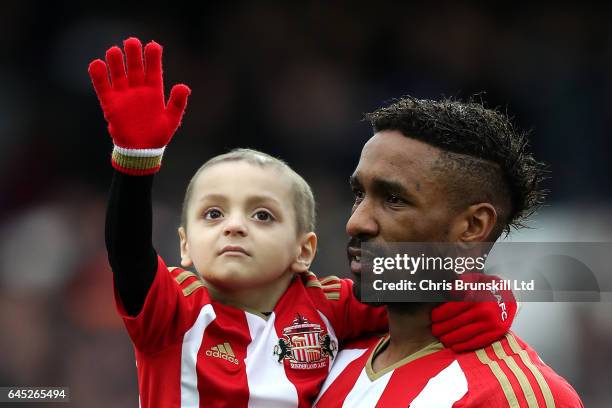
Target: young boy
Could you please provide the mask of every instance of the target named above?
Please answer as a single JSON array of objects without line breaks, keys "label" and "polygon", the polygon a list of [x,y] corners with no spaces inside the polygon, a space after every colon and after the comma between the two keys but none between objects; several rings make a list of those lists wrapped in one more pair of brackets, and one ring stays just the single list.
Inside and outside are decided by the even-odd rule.
[{"label": "young boy", "polygon": [[[124,42],[127,65],[127,76],[121,49],[113,47],[106,52],[107,65],[99,59],[90,63],[89,71],[114,143],[112,162],[115,172],[109,198],[106,228],[107,249],[114,276],[116,303],[135,347],[141,407],[197,407],[201,406],[258,407],[304,407],[312,404],[335,359],[339,343],[369,333],[385,331],[387,322],[384,309],[363,305],[352,295],[352,281],[333,277],[318,280],[308,269],[316,252],[317,238],[314,232],[314,199],[307,183],[283,162],[260,152],[242,149],[218,156],[205,163],[193,177],[187,189],[179,231],[182,267],[195,267],[197,273],[178,268],[168,268],[151,244],[152,219],[151,198],[153,174],[160,168],[163,150],[180,124],[190,90],[184,85],[174,85],[167,106],[164,102],[160,46],[153,42],[146,45],[143,64],[141,43],[134,37]],[[443,305],[437,308],[448,319],[438,322],[450,331],[480,318],[477,308],[499,307],[495,304],[478,303],[467,315],[455,306],[446,312]],[[493,323],[493,330],[500,330],[501,324]]]}]

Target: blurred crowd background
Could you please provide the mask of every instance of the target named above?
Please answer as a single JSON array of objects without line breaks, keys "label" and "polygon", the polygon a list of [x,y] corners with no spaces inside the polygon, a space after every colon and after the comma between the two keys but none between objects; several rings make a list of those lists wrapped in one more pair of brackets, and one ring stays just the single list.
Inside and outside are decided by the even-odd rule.
[{"label": "blurred crowd background", "polygon": [[[344,227],[353,201],[347,181],[372,130],[361,117],[393,98],[408,94],[424,98],[455,97],[465,99],[475,94],[492,106],[509,113],[519,127],[533,130],[531,141],[538,158],[551,167],[547,205],[531,222],[533,229],[511,234],[511,239],[541,241],[612,241],[612,192],[610,155],[612,144],[612,10],[604,5],[498,3],[495,7],[451,3],[403,2],[212,2],[147,4],[142,6],[94,2],[71,4],[12,0],[3,3],[0,15],[0,263],[0,386],[70,386],[73,407],[134,407],[138,405],[136,371],[131,344],[113,307],[111,281],[103,237],[106,197],[112,173],[110,163],[111,139],[87,74],[87,64],[132,34],[145,42],[153,39],[164,45],[165,88],[182,81],[193,89],[183,125],[165,154],[164,165],[155,182],[155,246],[169,264],[179,264],[177,228],[184,191],[192,174],[206,159],[235,147],[252,147],[282,157],[311,183],[318,201],[318,231],[321,241],[314,272],[347,276]],[[612,303],[530,303],[523,306],[513,328],[537,349],[544,360],[572,383],[588,408],[612,406]]]}]

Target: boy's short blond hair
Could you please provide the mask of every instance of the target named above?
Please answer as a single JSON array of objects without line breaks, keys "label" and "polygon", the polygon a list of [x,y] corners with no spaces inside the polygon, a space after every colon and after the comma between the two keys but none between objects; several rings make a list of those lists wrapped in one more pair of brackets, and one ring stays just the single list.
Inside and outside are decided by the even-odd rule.
[{"label": "boy's short blond hair", "polygon": [[194,184],[198,177],[204,170],[222,162],[239,161],[243,161],[253,165],[257,165],[262,167],[271,166],[275,167],[288,177],[292,184],[293,205],[296,216],[296,228],[298,233],[303,233],[310,232],[315,230],[316,217],[315,212],[315,200],[311,188],[305,180],[282,160],[262,152],[256,150],[245,148],[237,148],[227,153],[213,157],[205,163],[199,168],[191,179],[187,187],[182,207],[181,220],[181,226],[187,230],[187,213],[191,197]]}]

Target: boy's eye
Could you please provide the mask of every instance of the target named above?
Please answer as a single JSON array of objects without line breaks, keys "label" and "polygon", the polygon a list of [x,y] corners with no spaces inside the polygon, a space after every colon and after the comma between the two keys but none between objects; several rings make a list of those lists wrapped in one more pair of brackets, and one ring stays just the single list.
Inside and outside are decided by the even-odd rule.
[{"label": "boy's eye", "polygon": [[220,210],[216,209],[210,209],[204,213],[204,218],[207,219],[211,220],[212,219],[217,219],[223,216],[223,215]]},{"label": "boy's eye", "polygon": [[270,221],[274,219],[273,217],[268,211],[260,210],[261,211],[257,211],[254,215],[254,218],[258,220],[259,221]]}]

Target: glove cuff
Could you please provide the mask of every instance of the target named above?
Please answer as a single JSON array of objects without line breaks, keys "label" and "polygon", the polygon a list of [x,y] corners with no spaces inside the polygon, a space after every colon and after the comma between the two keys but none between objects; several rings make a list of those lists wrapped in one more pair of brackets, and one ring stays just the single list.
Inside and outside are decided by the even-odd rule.
[{"label": "glove cuff", "polygon": [[131,175],[148,175],[156,173],[160,168],[165,146],[159,148],[147,149],[131,149],[125,148],[115,145],[112,154],[111,162],[114,168],[121,172]]}]

